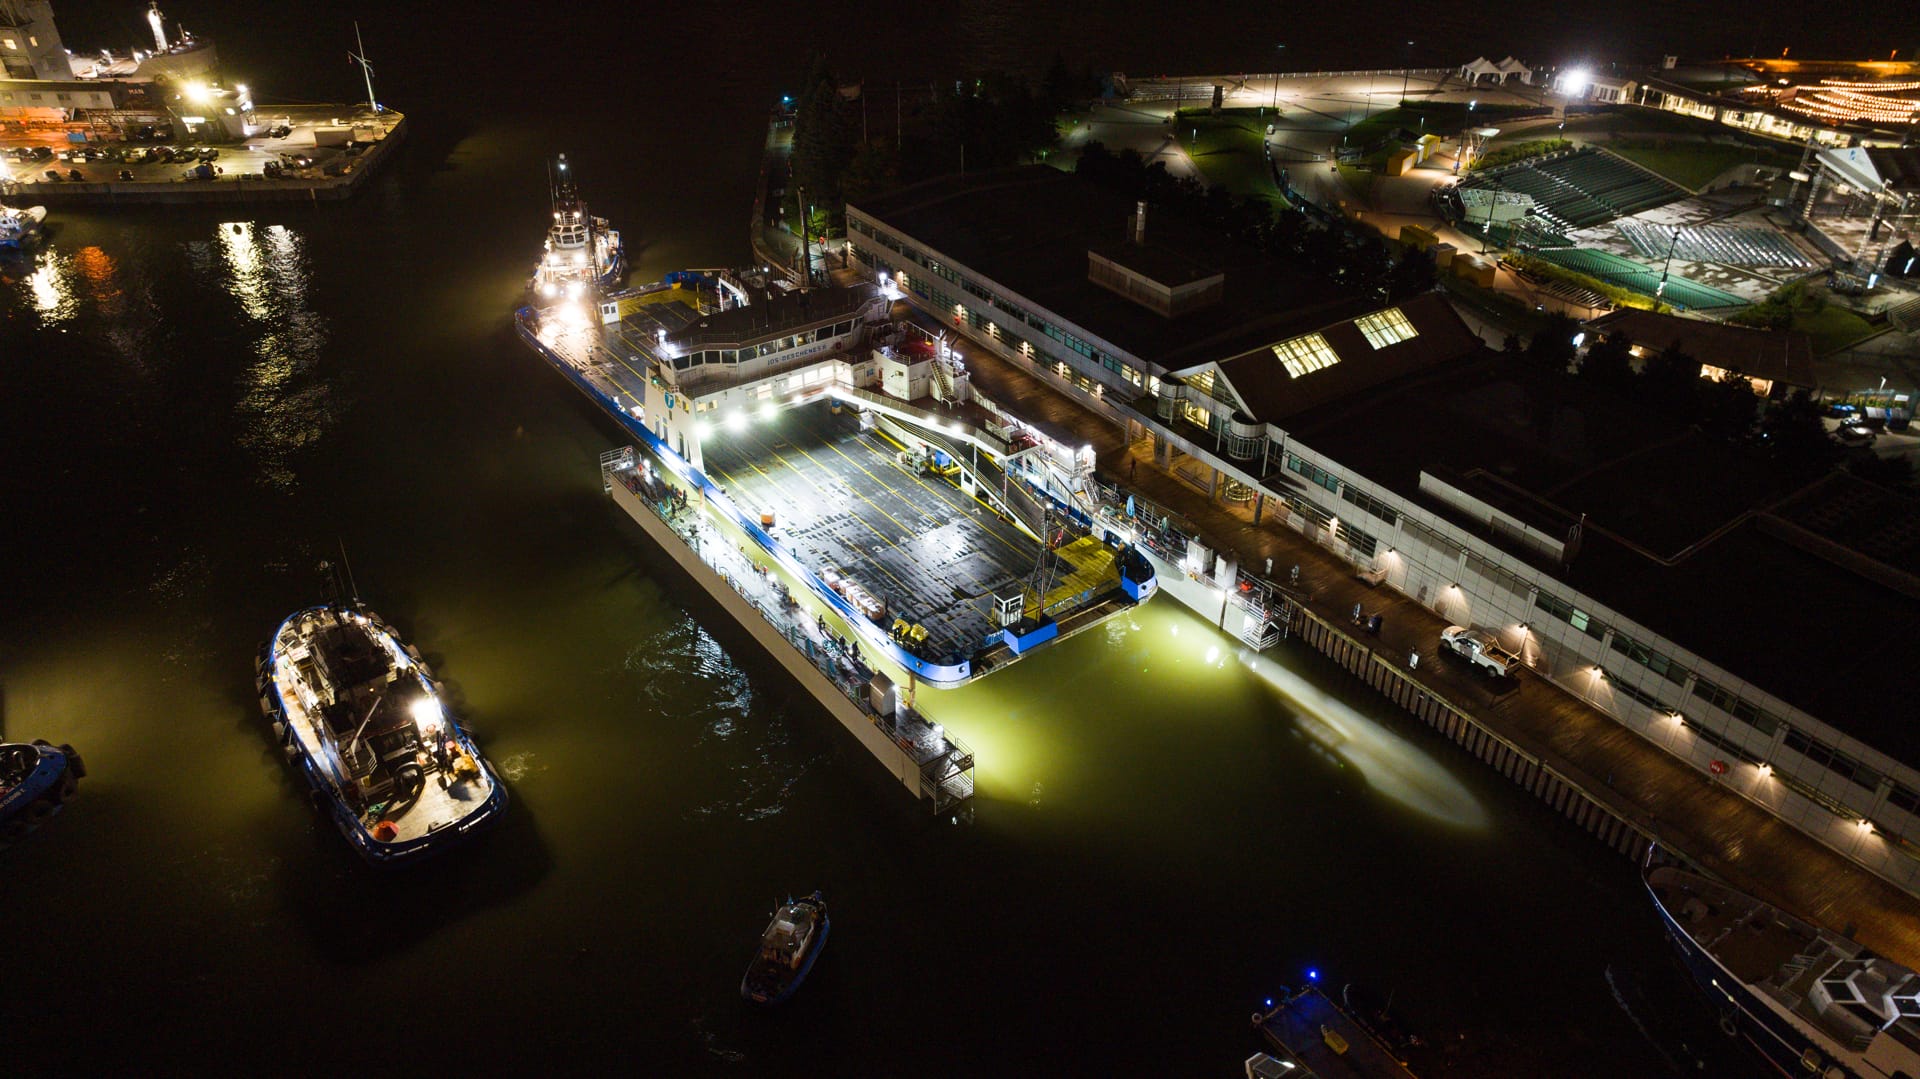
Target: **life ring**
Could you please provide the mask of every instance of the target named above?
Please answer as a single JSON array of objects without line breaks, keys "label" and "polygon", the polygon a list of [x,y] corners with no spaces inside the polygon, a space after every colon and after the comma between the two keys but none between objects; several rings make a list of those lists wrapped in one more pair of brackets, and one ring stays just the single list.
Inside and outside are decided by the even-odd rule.
[{"label": "life ring", "polygon": [[1722,1013],[1718,1020],[1719,1027],[1723,1034],[1731,1038],[1738,1036],[1738,1025],[1732,1013]]}]

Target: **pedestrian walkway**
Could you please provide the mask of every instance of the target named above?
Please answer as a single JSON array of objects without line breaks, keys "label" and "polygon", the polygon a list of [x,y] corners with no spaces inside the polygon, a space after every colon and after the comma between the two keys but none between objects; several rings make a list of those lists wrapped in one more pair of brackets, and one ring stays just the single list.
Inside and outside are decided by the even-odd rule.
[{"label": "pedestrian walkway", "polygon": [[1250,505],[1229,506],[1154,465],[1151,439],[1129,445],[1116,426],[1018,366],[975,346],[967,359],[976,387],[1020,414],[1031,413],[1095,449],[1099,471],[1143,497],[1181,514],[1216,550],[1234,555],[1249,572],[1298,565],[1308,608],[1328,622],[1350,621],[1357,604],[1364,616],[1381,615],[1378,637],[1356,636],[1374,642],[1379,659],[1578,784],[1592,797],[1660,842],[1738,887],[1842,932],[1852,930],[1862,943],[1906,965],[1920,967],[1920,902],[1634,734],[1607,715],[1532,672],[1494,682],[1436,647],[1445,620],[1407,596],[1360,579],[1351,564],[1271,519],[1256,527]]}]

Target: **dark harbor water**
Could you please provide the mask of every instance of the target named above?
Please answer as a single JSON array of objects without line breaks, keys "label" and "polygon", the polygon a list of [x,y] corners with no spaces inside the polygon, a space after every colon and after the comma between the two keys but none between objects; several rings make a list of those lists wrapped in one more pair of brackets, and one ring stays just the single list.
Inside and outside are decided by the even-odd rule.
[{"label": "dark harbor water", "polygon": [[[362,11],[386,98],[412,116],[403,157],[355,203],[321,208],[56,213],[52,245],[36,258],[0,263],[0,737],[74,742],[92,770],[73,809],[0,860],[0,1075],[595,1070],[671,1075],[1230,1075],[1258,1044],[1245,1019],[1260,998],[1312,966],[1395,992],[1396,1011],[1448,1047],[1434,1075],[1742,1075],[1669,962],[1632,868],[1304,652],[1283,648],[1254,663],[1166,599],[929,706],[980,752],[982,793],[971,826],[926,819],[603,499],[594,463],[616,429],[515,341],[507,323],[543,228],[545,155],[565,149],[637,253],[636,278],[742,260],[764,110],[817,37],[856,75],[923,80],[934,66],[1037,66],[1054,48],[1137,71],[1259,68],[1245,40],[1289,41],[1289,66],[1373,62],[1343,26],[1301,26],[1268,12],[1227,33],[1143,4],[1040,11],[998,2],[975,8],[637,9]],[[297,791],[253,704],[250,658],[279,617],[317,598],[315,564],[345,546],[364,596],[427,652],[516,798],[507,822],[477,847],[400,876],[368,872]],[[345,11],[182,3],[178,12],[268,98],[344,99],[356,91]],[[1625,38],[1617,5],[1572,25],[1517,15],[1490,41],[1482,14],[1409,6],[1448,62],[1590,40],[1596,47],[1746,49],[1750,19],[1729,42],[1713,36],[1737,5],[1686,5],[1667,39],[1643,27]],[[773,897],[819,886],[835,904],[833,942],[801,996],[777,1015],[747,1013],[735,987]],[[61,11],[68,42],[133,40],[129,12]]]}]

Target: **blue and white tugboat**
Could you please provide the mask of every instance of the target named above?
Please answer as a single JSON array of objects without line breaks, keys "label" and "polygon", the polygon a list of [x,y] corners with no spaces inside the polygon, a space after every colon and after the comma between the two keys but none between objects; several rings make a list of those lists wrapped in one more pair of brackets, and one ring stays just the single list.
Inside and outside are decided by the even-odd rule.
[{"label": "blue and white tugboat", "polygon": [[612,290],[619,285],[626,268],[620,234],[610,226],[609,220],[592,216],[578,189],[569,161],[561,154],[551,170],[552,214],[543,253],[529,286],[542,303],[585,298],[595,292]]},{"label": "blue and white tugboat", "polygon": [[1649,869],[1646,884],[1679,956],[1718,1012],[1722,1030],[1748,1044],[1782,1076],[1828,1079],[1892,1079],[1897,1076],[1920,1077],[1920,974],[1880,957],[1850,939],[1819,928],[1768,903],[1674,866]]},{"label": "blue and white tugboat", "polygon": [[791,996],[807,976],[826,941],[830,925],[826,904],[821,892],[816,890],[811,896],[797,900],[790,899],[776,910],[762,937],[759,950],[743,978],[741,992],[744,999],[757,1004],[769,1005],[781,1003]]},{"label": "blue and white tugboat", "polygon": [[59,812],[76,792],[78,780],[85,775],[84,762],[70,745],[53,746],[42,739],[29,743],[0,743],[0,850],[22,838]]},{"label": "blue and white tugboat", "polygon": [[507,800],[506,790],[466,733],[444,707],[439,688],[414,648],[403,643],[393,628],[357,601],[308,607],[282,621],[256,663],[261,704],[286,755],[312,787],[316,800],[362,857],[379,865],[414,861],[462,841],[501,817]]}]

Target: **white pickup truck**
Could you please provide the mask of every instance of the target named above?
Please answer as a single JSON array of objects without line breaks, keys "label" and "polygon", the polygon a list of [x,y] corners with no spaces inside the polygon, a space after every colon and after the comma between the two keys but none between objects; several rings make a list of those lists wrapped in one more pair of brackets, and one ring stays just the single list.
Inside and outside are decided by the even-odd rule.
[{"label": "white pickup truck", "polygon": [[1523,662],[1517,654],[1503,647],[1489,634],[1459,626],[1449,626],[1441,633],[1441,644],[1494,676],[1505,676]]}]

